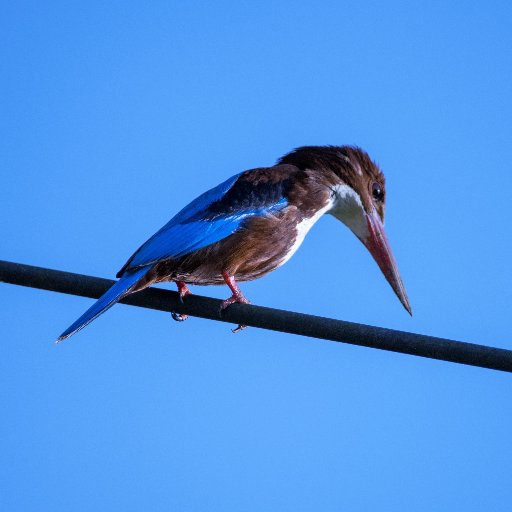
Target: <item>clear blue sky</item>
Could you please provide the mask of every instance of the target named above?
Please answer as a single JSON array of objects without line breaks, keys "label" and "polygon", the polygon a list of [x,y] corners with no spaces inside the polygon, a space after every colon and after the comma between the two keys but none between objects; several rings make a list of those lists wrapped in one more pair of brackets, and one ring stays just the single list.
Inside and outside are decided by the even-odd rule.
[{"label": "clear blue sky", "polygon": [[[0,126],[2,259],[112,278],[133,250],[194,196],[243,169],[272,164],[282,153],[302,144],[360,144],[386,172],[388,187],[387,231],[414,309],[413,319],[403,310],[366,250],[346,228],[330,217],[320,220],[289,264],[261,280],[242,286],[253,303],[511,348],[512,248],[510,224],[512,113],[512,9],[509,2],[272,2],[61,2],[4,2],[0,18],[1,94]],[[89,300],[2,284],[0,376],[0,509],[8,511],[226,511],[509,510],[512,475],[512,380],[508,374],[253,329],[233,336],[228,325],[192,318],[180,325],[158,312],[118,305],[70,341],[56,347],[52,340],[91,304]],[[198,293],[227,298],[226,287],[194,288]]]}]

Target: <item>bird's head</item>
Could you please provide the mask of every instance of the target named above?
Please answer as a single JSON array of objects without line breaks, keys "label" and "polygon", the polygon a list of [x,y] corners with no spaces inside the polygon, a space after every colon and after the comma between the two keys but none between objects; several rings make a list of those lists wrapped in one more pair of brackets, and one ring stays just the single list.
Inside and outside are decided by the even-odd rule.
[{"label": "bird's head", "polygon": [[282,158],[280,163],[294,164],[301,169],[314,172],[318,179],[331,190],[331,207],[327,212],[341,221],[354,233],[370,252],[406,310],[412,315],[412,310],[395,260],[388,242],[384,227],[385,203],[386,199],[385,180],[383,173],[366,152],[357,147],[347,146],[311,146],[299,148]]}]

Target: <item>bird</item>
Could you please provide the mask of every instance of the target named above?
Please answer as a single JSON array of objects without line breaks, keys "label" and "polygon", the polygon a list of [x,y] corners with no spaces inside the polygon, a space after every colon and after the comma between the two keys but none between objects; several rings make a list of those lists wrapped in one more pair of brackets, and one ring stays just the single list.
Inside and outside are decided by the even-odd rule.
[{"label": "bird", "polygon": [[[188,285],[228,285],[232,295],[221,303],[220,311],[235,303],[249,303],[237,283],[260,278],[287,262],[299,248],[311,227],[325,214],[330,214],[347,226],[369,251],[407,312],[413,314],[406,291],[384,229],[386,194],[384,174],[366,151],[357,146],[346,145],[338,146],[301,146],[279,158],[275,165],[240,172],[194,199],[135,251],[115,276],[120,279],[58,338],[59,342],[75,334],[124,297],[160,282],[175,282],[182,302],[191,292]],[[173,312],[173,318],[178,321],[186,320],[186,316]],[[240,324],[235,331],[246,327]]]}]

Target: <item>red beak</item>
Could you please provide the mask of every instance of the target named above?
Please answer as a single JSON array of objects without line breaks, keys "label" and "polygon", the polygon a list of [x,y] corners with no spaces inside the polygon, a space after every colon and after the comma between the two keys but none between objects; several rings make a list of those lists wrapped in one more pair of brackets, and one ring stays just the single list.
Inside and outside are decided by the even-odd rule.
[{"label": "red beak", "polygon": [[402,304],[412,317],[412,311],[403,282],[399,273],[397,265],[388,242],[382,222],[377,212],[374,208],[369,214],[366,214],[369,235],[367,239],[362,241],[372,255]]}]

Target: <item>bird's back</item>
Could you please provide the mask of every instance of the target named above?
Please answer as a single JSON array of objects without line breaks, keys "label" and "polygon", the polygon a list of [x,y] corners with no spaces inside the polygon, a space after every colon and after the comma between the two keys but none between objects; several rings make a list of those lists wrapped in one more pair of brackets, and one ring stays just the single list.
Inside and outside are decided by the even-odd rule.
[{"label": "bird's back", "polygon": [[[284,262],[297,241],[297,225],[307,216],[318,210],[319,203],[325,204],[327,198],[325,190],[315,191],[306,172],[288,163],[271,167],[252,169],[239,174],[204,194],[187,206],[138,250],[121,270],[119,275],[149,260],[155,266],[145,277],[146,283],[173,280],[196,284],[218,284],[223,282],[222,271],[234,275],[241,281],[255,279],[275,269]],[[160,253],[160,259],[152,261],[155,253]],[[179,245],[179,252],[173,249],[173,245]]]}]

